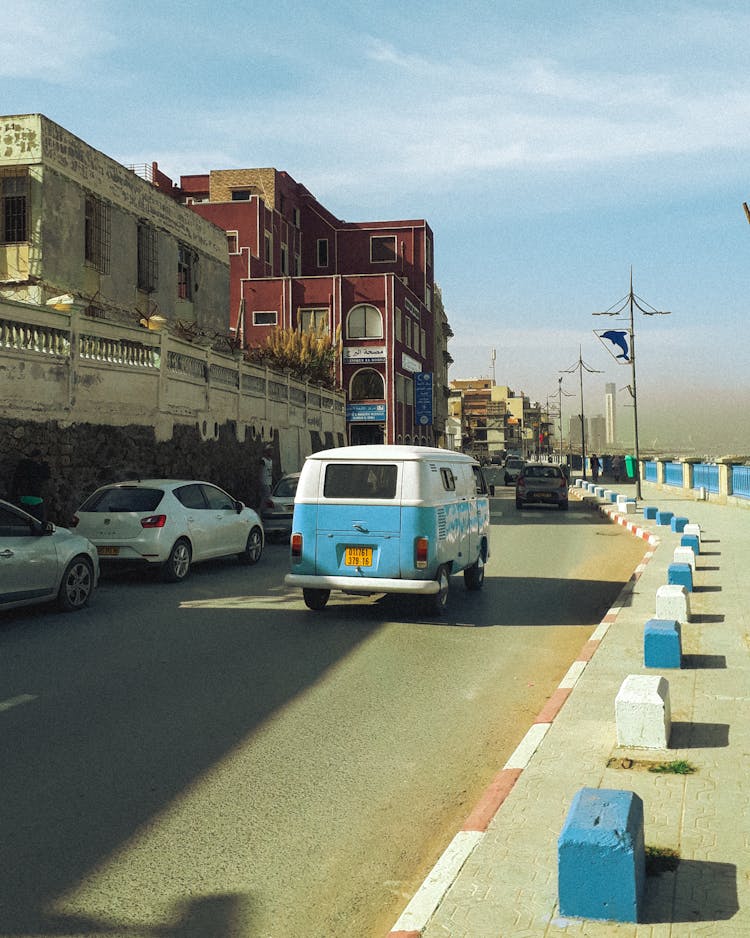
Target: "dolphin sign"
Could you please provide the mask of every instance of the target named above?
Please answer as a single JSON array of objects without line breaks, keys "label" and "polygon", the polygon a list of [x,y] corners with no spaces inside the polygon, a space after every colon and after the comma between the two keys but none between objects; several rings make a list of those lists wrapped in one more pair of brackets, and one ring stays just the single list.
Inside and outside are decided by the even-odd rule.
[{"label": "dolphin sign", "polygon": [[606,331],[594,333],[602,340],[606,340],[616,347],[618,354],[603,342],[610,353],[615,359],[624,363],[630,363],[629,339],[627,330],[606,330]]}]

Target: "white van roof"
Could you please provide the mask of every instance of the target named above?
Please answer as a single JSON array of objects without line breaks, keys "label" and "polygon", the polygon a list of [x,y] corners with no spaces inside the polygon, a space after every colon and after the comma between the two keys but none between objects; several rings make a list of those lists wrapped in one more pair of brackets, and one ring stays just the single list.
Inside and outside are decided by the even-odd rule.
[{"label": "white van roof", "polygon": [[380,444],[368,444],[342,447],[320,451],[308,456],[308,461],[313,459],[328,461],[358,461],[369,462],[393,459],[412,461],[456,461],[476,464],[476,460],[469,455],[452,450],[435,447]]}]

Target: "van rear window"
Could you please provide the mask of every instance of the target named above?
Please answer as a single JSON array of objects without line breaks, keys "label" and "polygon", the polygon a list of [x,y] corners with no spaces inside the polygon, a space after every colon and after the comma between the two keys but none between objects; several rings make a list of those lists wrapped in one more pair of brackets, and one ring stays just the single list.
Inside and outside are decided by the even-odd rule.
[{"label": "van rear window", "polygon": [[393,499],[396,493],[397,477],[397,465],[382,465],[331,463],[326,467],[324,483],[324,496],[330,498],[385,499]]}]

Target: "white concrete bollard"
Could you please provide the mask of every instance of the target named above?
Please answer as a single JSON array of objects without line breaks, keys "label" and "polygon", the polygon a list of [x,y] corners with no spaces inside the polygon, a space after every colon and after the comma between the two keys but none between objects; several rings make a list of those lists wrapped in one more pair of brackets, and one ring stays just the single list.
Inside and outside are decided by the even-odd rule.
[{"label": "white concrete bollard", "polygon": [[690,611],[689,594],[682,584],[665,584],[658,588],[656,594],[656,603],[655,618],[660,619],[674,620],[683,623],[690,621]]},{"label": "white concrete bollard", "polygon": [[673,563],[686,563],[690,565],[693,575],[695,574],[696,564],[695,557],[695,553],[691,547],[683,547],[681,546],[674,549]]},{"label": "white concrete bollard", "polygon": [[682,534],[688,535],[692,535],[697,536],[699,544],[701,544],[701,530],[700,525],[693,523],[689,523],[685,525]]},{"label": "white concrete bollard", "polygon": [[617,736],[618,745],[636,748],[667,749],[671,728],[671,711],[669,695],[669,685],[666,679],[660,676],[642,675],[629,675],[622,684],[615,701]]},{"label": "white concrete bollard", "polygon": [[618,497],[617,506],[618,513],[629,514],[635,513],[636,509],[636,504],[634,499],[629,499],[624,496]]}]

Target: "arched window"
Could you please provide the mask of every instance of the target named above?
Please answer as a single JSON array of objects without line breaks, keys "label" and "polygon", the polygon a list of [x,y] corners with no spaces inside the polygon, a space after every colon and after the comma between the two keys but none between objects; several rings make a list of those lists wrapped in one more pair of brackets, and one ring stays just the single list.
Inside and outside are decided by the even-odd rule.
[{"label": "arched window", "polygon": [[353,376],[351,382],[349,399],[352,401],[375,400],[383,400],[385,396],[384,391],[384,383],[382,375],[374,369],[362,369]]},{"label": "arched window", "polygon": [[361,304],[350,309],[347,319],[347,337],[352,339],[359,338],[383,338],[383,323],[380,311],[375,307],[368,304]]}]

